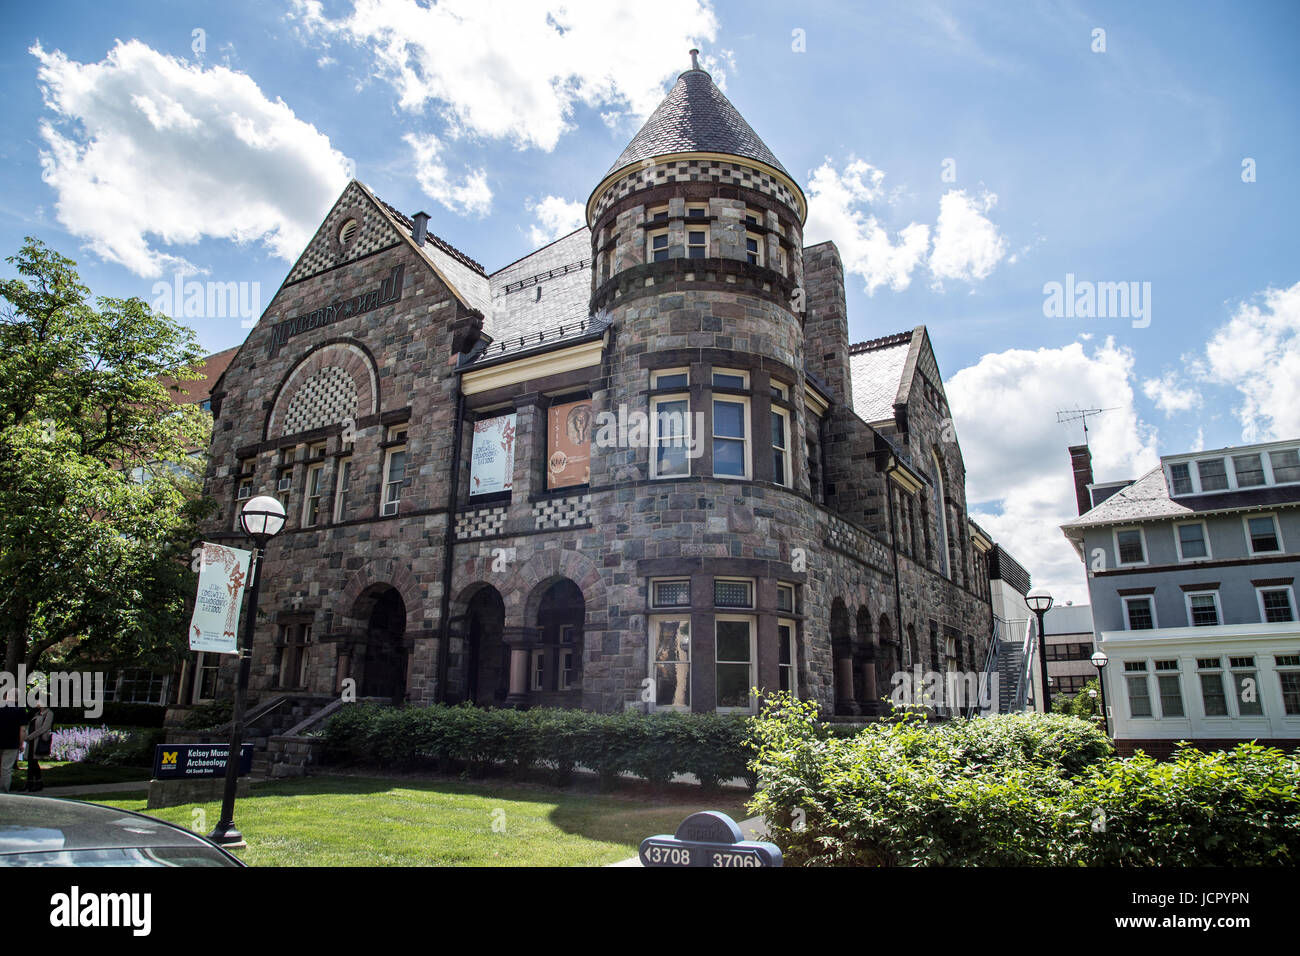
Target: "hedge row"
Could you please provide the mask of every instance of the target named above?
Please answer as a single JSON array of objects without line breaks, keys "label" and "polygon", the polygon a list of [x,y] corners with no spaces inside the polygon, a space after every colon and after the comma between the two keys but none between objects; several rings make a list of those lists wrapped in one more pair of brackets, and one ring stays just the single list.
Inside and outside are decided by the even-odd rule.
[{"label": "hedge row", "polygon": [[750,718],[708,714],[660,713],[649,715],[633,712],[606,714],[551,708],[516,710],[437,705],[426,707],[397,708],[355,703],[342,708],[322,730],[326,761],[359,763],[405,770],[424,769],[482,774],[498,768],[519,775],[541,768],[550,770],[559,784],[566,786],[579,766],[599,774],[603,785],[611,786],[621,774],[631,773],[661,787],[676,774],[692,774],[708,789],[735,777],[753,779],[746,763],[753,753],[745,747]]},{"label": "hedge row", "polygon": [[758,789],[751,810],[763,814],[788,863],[796,865],[1226,866],[1293,865],[1300,861],[1300,760],[1276,750],[1244,743],[1228,753],[1182,749],[1172,761],[1162,763],[1143,756],[1117,760],[1101,732],[1085,721],[1062,715],[1010,715],[932,726],[913,720],[876,724],[847,739],[830,735],[816,721],[815,707],[781,697],[770,702],[755,725]]}]

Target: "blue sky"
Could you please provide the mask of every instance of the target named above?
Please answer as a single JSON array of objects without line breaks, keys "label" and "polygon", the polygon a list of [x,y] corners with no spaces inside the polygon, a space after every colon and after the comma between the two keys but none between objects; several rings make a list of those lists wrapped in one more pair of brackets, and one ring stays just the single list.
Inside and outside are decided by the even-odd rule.
[{"label": "blue sky", "polygon": [[[0,248],[11,254],[29,234],[74,257],[96,293],[156,298],[153,285],[189,268],[201,279],[258,283],[265,306],[351,171],[404,212],[429,211],[433,230],[493,270],[572,227],[572,216],[698,46],[726,93],[810,195],[809,242],[833,237],[845,258],[853,340],[927,324],[945,376],[968,472],[973,514],[1048,586],[1082,599],[1082,570],[1054,526],[1071,515],[1067,446],[1082,434],[1055,422],[1058,407],[1105,407],[1090,435],[1100,478],[1132,477],[1164,453],[1300,434],[1300,268],[1293,240],[1297,211],[1300,4],[961,3],[781,4],[672,0],[659,4],[465,2],[427,10],[413,0],[343,0],[323,3],[69,3],[9,10],[0,55],[8,134],[0,144]],[[1046,317],[1044,285],[1070,275],[1081,281],[1150,283],[1149,326],[1124,317]],[[187,319],[211,352],[237,344],[248,333],[237,317]]]}]

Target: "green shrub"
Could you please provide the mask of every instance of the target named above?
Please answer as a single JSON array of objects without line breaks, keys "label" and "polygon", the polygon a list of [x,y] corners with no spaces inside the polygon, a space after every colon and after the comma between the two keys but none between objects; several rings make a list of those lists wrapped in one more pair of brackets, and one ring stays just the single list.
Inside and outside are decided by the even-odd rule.
[{"label": "green shrub", "polygon": [[780,697],[770,700],[752,727],[758,788],[749,809],[766,816],[772,836],[791,865],[1063,865],[1160,866],[1294,864],[1300,855],[1300,764],[1278,751],[1243,744],[1229,754],[1184,751],[1164,765],[1141,756],[1120,761],[1093,725],[1064,715],[1017,715],[932,725],[917,717],[876,724],[846,738],[818,725],[815,705]]},{"label": "green shrub", "polygon": [[150,728],[128,734],[124,737],[108,736],[91,746],[82,761],[87,764],[109,767],[129,767],[152,768],[157,744],[163,743],[165,733],[160,729]]},{"label": "green shrub", "polygon": [[233,714],[233,701],[229,699],[220,699],[193,706],[185,715],[181,724],[182,728],[188,730],[204,730],[218,727],[231,721]]},{"label": "green shrub", "polygon": [[481,775],[498,771],[521,776],[544,765],[560,785],[568,784],[579,766],[599,774],[603,787],[614,787],[622,773],[632,773],[661,788],[677,774],[694,773],[707,788],[736,777],[750,777],[746,739],[747,718],[705,714],[619,712],[612,715],[551,708],[516,710],[438,705],[421,708],[393,708],[368,703],[341,707],[320,732],[326,762],[367,764],[404,769],[424,768]]}]

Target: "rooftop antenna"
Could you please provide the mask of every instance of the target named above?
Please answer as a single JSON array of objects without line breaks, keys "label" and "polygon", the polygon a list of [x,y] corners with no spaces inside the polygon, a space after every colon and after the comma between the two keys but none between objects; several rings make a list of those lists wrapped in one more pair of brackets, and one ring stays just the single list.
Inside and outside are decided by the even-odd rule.
[{"label": "rooftop antenna", "polygon": [[701,70],[698,60],[699,50],[697,49],[691,49],[689,53],[691,57],[692,65],[691,70]]},{"label": "rooftop antenna", "polygon": [[1057,423],[1069,423],[1082,420],[1083,426],[1085,447],[1088,445],[1088,431],[1087,420],[1089,416],[1095,416],[1109,410],[1117,410],[1118,406],[1106,408],[1090,409],[1057,410]]}]

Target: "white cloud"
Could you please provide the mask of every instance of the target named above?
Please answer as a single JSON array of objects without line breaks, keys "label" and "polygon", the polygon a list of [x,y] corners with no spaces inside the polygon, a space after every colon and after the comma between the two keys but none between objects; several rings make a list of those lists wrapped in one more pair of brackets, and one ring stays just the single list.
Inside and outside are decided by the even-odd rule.
[{"label": "white cloud", "polygon": [[862,160],[851,158],[840,171],[828,157],[809,177],[809,214],[804,236],[807,244],[830,240],[836,243],[847,271],[863,277],[868,296],[885,284],[895,291],[907,289],[917,268],[926,263],[936,280],[957,279],[969,282],[984,280],[1007,255],[1007,243],[987,215],[997,200],[996,194],[985,191],[979,196],[970,196],[963,190],[949,190],[941,199],[931,247],[931,226],[914,221],[891,236],[884,224],[866,208],[883,202],[892,205],[899,197],[898,187],[887,195],[884,186],[885,173]]},{"label": "white cloud", "polygon": [[930,270],[937,279],[947,278],[974,281],[985,279],[1006,255],[1007,243],[986,215],[997,202],[996,194],[986,191],[979,197],[970,196],[963,190],[950,190],[941,198],[939,216],[936,224],[933,249],[928,261]]},{"label": "white cloud", "polygon": [[871,296],[883,284],[899,292],[910,285],[912,273],[923,260],[929,246],[929,226],[913,222],[898,233],[898,241],[894,242],[878,219],[860,207],[882,198],[884,173],[861,160],[851,160],[840,173],[828,158],[809,178],[809,214],[804,234],[807,245],[829,240],[836,244],[848,272],[856,273],[866,281],[866,291]]},{"label": "white cloud", "polygon": [[1160,377],[1145,380],[1142,387],[1143,393],[1154,402],[1157,407],[1167,415],[1188,411],[1201,405],[1202,399],[1200,392],[1196,388],[1180,384],[1181,376],[1178,371],[1169,371]]},{"label": "white cloud", "polygon": [[580,201],[570,201],[558,196],[548,195],[539,202],[530,205],[529,209],[534,215],[538,224],[530,226],[530,240],[536,246],[541,246],[570,233],[585,223],[585,204]]},{"label": "white cloud", "polygon": [[454,182],[446,166],[441,160],[442,145],[436,136],[429,134],[420,135],[407,133],[403,138],[415,155],[417,180],[426,195],[450,209],[461,214],[486,214],[490,209],[493,195],[483,169],[467,170],[458,182]]},{"label": "white cloud", "polygon": [[434,104],[448,124],[448,136],[477,135],[550,151],[569,127],[576,107],[601,108],[608,114],[648,115],[664,96],[663,84],[689,65],[685,51],[717,36],[718,22],[706,0],[662,0],[654,4],[618,4],[600,0],[567,0],[562,4],[545,4],[530,0],[446,0],[430,6],[410,0],[353,0],[351,13],[331,21],[316,0],[295,0],[295,15],[303,31],[327,42],[332,36],[362,47],[372,56],[375,75],[394,86],[402,109],[417,114]]},{"label": "white cloud", "polygon": [[1252,302],[1242,302],[1227,323],[1218,329],[1207,344],[1201,373],[1212,383],[1231,386],[1239,391],[1242,400],[1236,411],[1242,427],[1242,439],[1247,442],[1288,439],[1300,436],[1300,286],[1299,282],[1287,289],[1268,289]]},{"label": "white cloud", "polygon": [[135,40],[119,44],[99,63],[82,64],[35,44],[29,51],[39,61],[38,77],[50,115],[41,123],[43,180],[55,190],[57,220],[99,255],[143,276],[157,276],[167,267],[193,269],[170,246],[192,245],[207,237],[265,244],[274,255],[292,261],[308,242],[327,207],[347,182],[346,160],[315,127],[298,119],[283,101],[268,99],[250,77],[221,66],[204,69],[163,54]]},{"label": "white cloud", "polygon": [[1141,422],[1134,407],[1133,353],[1108,339],[1089,353],[1078,341],[1058,349],[1012,350],[984,355],[977,364],[959,371],[946,385],[967,472],[967,497],[971,516],[1029,570],[1036,584],[1047,586],[1059,600],[1088,601],[1084,566],[1058,526],[1078,514],[1067,446],[1081,443],[1082,434],[1076,425],[1069,432],[1056,422],[1055,410],[1079,407],[1116,408],[1088,420],[1095,478],[1100,481],[1138,477],[1158,463],[1155,429]]}]

